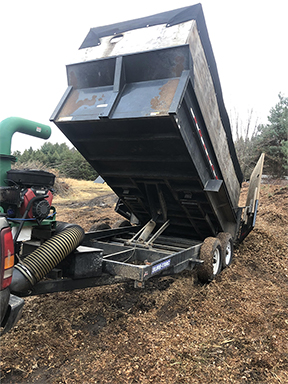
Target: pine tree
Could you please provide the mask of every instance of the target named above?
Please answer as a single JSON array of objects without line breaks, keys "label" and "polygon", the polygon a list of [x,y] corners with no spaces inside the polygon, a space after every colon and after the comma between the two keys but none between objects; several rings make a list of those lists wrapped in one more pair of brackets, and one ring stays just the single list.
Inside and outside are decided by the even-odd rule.
[{"label": "pine tree", "polygon": [[263,151],[266,154],[264,168],[265,173],[272,176],[281,178],[287,174],[288,166],[288,136],[288,97],[285,97],[279,94],[279,102],[270,110],[270,114],[268,118],[270,124],[264,125],[260,125],[258,128],[258,134],[256,143],[258,156]]}]

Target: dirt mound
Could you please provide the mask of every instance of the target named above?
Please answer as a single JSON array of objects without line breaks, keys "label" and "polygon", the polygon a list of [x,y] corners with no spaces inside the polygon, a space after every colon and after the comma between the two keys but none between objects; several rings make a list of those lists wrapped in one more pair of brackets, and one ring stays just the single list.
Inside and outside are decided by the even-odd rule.
[{"label": "dirt mound", "polygon": [[[67,383],[158,383],[288,383],[288,274],[287,251],[288,191],[287,186],[275,185],[262,185],[259,211],[255,229],[236,250],[233,264],[225,270],[209,285],[200,285],[193,273],[185,272],[176,276],[150,280],[144,290],[134,290],[132,282],[111,286],[27,298],[23,315],[16,328],[1,339],[1,383]],[[104,188],[99,194],[108,206],[101,206],[101,201],[88,194],[85,204],[76,206],[67,200],[55,200],[59,220],[82,223],[85,229],[95,222],[108,222],[112,224],[120,218],[109,206],[110,193]]]}]

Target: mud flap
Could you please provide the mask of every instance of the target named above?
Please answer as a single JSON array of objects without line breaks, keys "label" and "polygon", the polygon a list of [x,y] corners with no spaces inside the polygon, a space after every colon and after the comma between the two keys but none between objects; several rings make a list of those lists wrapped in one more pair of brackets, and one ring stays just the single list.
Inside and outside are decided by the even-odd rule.
[{"label": "mud flap", "polygon": [[239,234],[237,240],[239,243],[243,241],[247,235],[251,232],[255,225],[259,201],[261,181],[264,161],[265,154],[262,153],[250,177],[250,183],[247,196],[246,203],[243,214],[242,222],[240,228]]}]

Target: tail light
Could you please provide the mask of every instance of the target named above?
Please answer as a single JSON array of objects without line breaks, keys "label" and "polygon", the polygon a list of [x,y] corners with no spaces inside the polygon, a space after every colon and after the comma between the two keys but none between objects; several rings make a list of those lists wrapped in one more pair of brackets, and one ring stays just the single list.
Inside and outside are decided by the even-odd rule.
[{"label": "tail light", "polygon": [[7,287],[11,284],[13,270],[14,264],[14,245],[11,231],[10,226],[1,230],[1,238],[0,236],[1,244],[1,249],[0,282],[0,289],[2,290]]}]

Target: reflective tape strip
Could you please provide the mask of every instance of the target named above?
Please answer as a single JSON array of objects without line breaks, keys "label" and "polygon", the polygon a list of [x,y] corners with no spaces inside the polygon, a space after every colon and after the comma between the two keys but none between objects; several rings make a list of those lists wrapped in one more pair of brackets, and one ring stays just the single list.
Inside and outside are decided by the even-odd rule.
[{"label": "reflective tape strip", "polygon": [[207,157],[210,167],[215,178],[216,179],[218,180],[218,177],[215,171],[215,169],[214,165],[213,165],[210,157],[205,143],[203,138],[201,130],[198,124],[197,119],[191,107],[190,109],[191,113],[197,129],[201,142]]},{"label": "reflective tape strip", "polygon": [[13,272],[13,266],[12,268],[5,270],[3,275],[3,279],[6,279],[12,276]]}]

